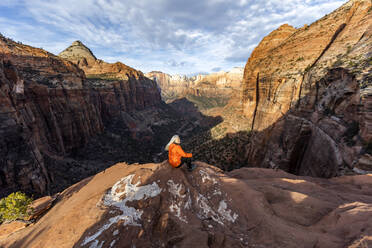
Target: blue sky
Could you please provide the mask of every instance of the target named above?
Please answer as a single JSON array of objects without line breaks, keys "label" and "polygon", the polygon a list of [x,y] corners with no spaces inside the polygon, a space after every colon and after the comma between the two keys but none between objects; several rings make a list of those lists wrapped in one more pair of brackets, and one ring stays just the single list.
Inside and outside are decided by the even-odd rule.
[{"label": "blue sky", "polygon": [[57,54],[67,47],[75,40],[80,40],[90,48],[97,57],[108,62],[120,61],[144,72],[157,70],[172,74],[189,74],[222,70],[226,71],[235,66],[244,67],[251,52],[263,37],[282,24],[287,23],[295,27],[300,27],[305,24],[309,24],[334,10],[347,1],[343,0],[334,1],[324,0],[185,0],[26,0],[0,0],[0,32],[6,36],[23,43],[37,47],[41,47],[50,52]]}]

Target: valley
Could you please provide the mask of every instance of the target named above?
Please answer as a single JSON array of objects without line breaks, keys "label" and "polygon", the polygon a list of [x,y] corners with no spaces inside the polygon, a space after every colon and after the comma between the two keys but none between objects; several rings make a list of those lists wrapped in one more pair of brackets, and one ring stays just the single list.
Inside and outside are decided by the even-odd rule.
[{"label": "valley", "polygon": [[[134,247],[340,247],[361,248],[372,246],[372,192],[372,5],[370,0],[351,0],[315,22],[297,28],[283,23],[263,38],[253,50],[244,67],[234,67],[226,71],[217,68],[211,73],[188,76],[157,71],[142,72],[121,62],[109,63],[97,57],[82,41],[76,40],[57,55],[40,48],[29,46],[0,35],[0,199],[17,190],[49,202],[42,214],[32,219],[0,223],[0,247]],[[163,148],[174,134],[180,135],[182,149],[191,153],[197,168],[190,172],[184,167],[176,169],[167,164],[168,154]]]}]

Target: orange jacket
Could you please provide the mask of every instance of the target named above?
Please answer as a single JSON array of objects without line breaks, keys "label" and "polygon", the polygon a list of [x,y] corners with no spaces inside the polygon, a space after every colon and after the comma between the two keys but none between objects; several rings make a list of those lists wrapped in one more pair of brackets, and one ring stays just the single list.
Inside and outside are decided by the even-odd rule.
[{"label": "orange jacket", "polygon": [[192,157],[192,153],[185,153],[181,147],[182,146],[172,143],[169,147],[169,155],[168,153],[169,158],[168,160],[170,164],[174,167],[178,167],[181,163],[181,158],[184,157]]}]

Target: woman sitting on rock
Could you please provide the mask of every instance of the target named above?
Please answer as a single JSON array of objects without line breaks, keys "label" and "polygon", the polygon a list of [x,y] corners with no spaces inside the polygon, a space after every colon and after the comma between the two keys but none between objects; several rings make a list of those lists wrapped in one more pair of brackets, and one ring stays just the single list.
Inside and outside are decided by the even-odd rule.
[{"label": "woman sitting on rock", "polygon": [[164,150],[168,151],[168,161],[172,167],[177,168],[181,167],[185,162],[187,165],[188,170],[191,171],[195,168],[195,165],[193,165],[191,160],[192,156],[192,153],[185,153],[180,145],[180,138],[178,135],[174,135],[166,146]]}]

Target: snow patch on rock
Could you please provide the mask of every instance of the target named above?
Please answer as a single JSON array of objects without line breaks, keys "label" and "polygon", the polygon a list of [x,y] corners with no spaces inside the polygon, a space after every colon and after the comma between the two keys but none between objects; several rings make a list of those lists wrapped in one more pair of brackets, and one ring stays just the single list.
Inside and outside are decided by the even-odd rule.
[{"label": "snow patch on rock", "polygon": [[224,200],[220,201],[218,211],[214,211],[212,207],[208,205],[208,201],[207,198],[200,194],[199,194],[196,200],[198,205],[202,211],[202,212],[199,217],[203,218],[204,219],[211,218],[216,222],[222,225],[224,225],[225,221],[228,221],[234,223],[235,221],[238,217],[239,216],[235,213],[231,215],[232,211],[231,210],[227,208],[227,204]]},{"label": "snow patch on rock", "polygon": [[176,218],[177,217],[182,221],[186,223],[188,223],[188,222],[185,217],[182,216],[181,209],[179,205],[177,203],[173,202],[172,203],[169,208],[171,212],[175,213]]},{"label": "snow patch on rock", "polygon": [[103,240],[100,244],[98,240],[96,240],[88,247],[91,248],[102,248],[102,247],[104,243],[104,242]]},{"label": "snow patch on rock", "polygon": [[183,198],[187,195],[181,195],[181,193],[180,193],[182,189],[182,184],[177,184],[172,180],[168,180],[167,184],[169,187],[169,191],[173,196]]},{"label": "snow patch on rock", "polygon": [[214,185],[215,183],[216,185],[217,181],[215,178],[211,178],[209,174],[207,174],[209,173],[203,170],[199,170],[199,174],[200,174],[202,178],[202,182],[205,183],[207,181],[212,181]]},{"label": "snow patch on rock", "polygon": [[126,205],[126,203],[131,201],[142,200],[154,197],[160,194],[162,190],[155,181],[151,184],[142,186],[138,186],[141,182],[139,181],[135,184],[131,184],[135,174],[132,174],[119,180],[104,196],[103,201],[106,206],[110,207],[114,207],[122,212],[120,214],[109,219],[108,223],[105,224],[94,234],[85,238],[81,246],[85,245],[93,241],[92,245],[95,244],[99,244],[96,238],[100,236],[104,231],[110,228],[114,223],[118,223],[120,221],[124,221],[124,226],[128,225],[137,226],[141,226],[137,221],[141,219],[142,211]]},{"label": "snow patch on rock", "polygon": [[114,240],[110,243],[110,247],[113,247],[116,242],[116,240]]},{"label": "snow patch on rock", "polygon": [[222,195],[221,191],[220,191],[216,189],[214,189],[214,191],[212,195],[214,196],[215,195]]},{"label": "snow patch on rock", "polygon": [[184,206],[185,209],[191,209],[192,201],[190,194],[188,195],[188,199]]},{"label": "snow patch on rock", "polygon": [[[182,221],[186,223],[188,223],[188,222],[185,216],[182,216],[181,208],[182,206],[183,201],[182,199],[186,197],[186,194],[182,195],[181,194],[182,186],[184,186],[180,183],[181,184],[177,184],[172,180],[168,180],[167,184],[169,187],[169,192],[172,194],[173,198],[169,207],[170,211],[173,213],[175,213],[175,216]],[[187,202],[191,201],[190,197],[189,195],[189,199],[186,203],[184,207],[184,208],[188,207],[190,207],[186,205],[189,204],[191,205],[192,204]]]},{"label": "snow patch on rock", "polygon": [[235,222],[236,218],[237,219],[238,216],[235,212],[232,216],[231,213],[232,211],[229,209],[227,209],[227,205],[225,201],[221,200],[223,201],[220,201],[218,211],[221,217],[222,215],[223,219],[227,220],[231,222]]}]

